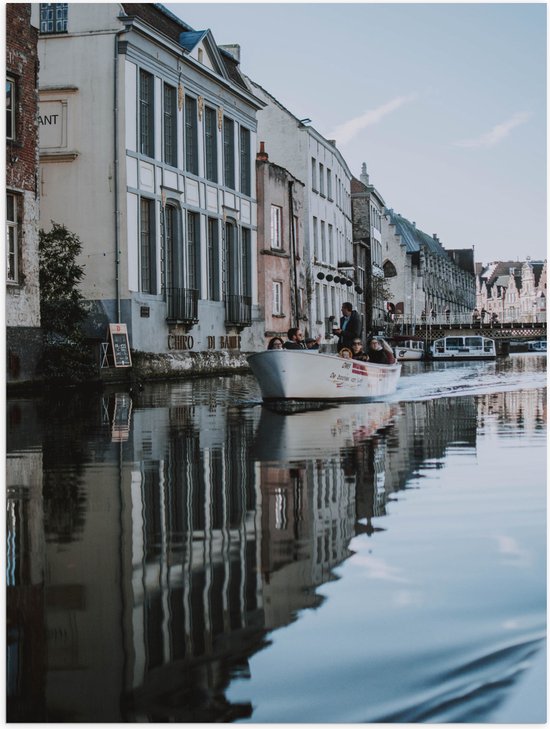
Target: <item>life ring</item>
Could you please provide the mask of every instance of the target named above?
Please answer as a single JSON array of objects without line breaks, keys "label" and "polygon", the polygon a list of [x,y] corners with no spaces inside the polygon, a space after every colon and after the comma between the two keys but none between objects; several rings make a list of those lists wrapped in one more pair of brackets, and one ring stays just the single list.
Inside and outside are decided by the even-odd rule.
[{"label": "life ring", "polygon": [[406,352],[405,350],[400,350],[398,354],[398,357],[402,357],[401,358],[405,356]]}]

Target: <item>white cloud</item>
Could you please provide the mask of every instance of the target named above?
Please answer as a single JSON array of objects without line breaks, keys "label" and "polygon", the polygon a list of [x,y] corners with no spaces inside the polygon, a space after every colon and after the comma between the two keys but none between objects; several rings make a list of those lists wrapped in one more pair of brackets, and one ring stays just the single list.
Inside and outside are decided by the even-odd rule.
[{"label": "white cloud", "polygon": [[387,115],[417,98],[417,94],[409,94],[411,95],[397,97],[379,107],[368,111],[362,115],[351,119],[337,126],[327,137],[331,139],[335,139],[339,145],[345,145],[361,131],[368,126],[378,123]]},{"label": "white cloud", "polygon": [[495,126],[488,132],[477,138],[458,141],[453,145],[466,148],[485,148],[494,146],[504,140],[511,132],[515,128],[526,122],[531,118],[531,114],[526,112],[518,112],[509,119]]}]

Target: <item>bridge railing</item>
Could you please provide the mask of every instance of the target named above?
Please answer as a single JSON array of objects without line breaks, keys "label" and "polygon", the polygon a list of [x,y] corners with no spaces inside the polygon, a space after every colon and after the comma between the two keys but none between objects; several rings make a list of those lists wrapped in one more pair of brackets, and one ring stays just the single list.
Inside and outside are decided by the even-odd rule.
[{"label": "bridge railing", "polygon": [[388,324],[412,326],[443,326],[447,327],[452,326],[461,328],[466,327],[478,328],[481,327],[497,326],[500,324],[513,324],[517,326],[524,324],[533,325],[546,325],[546,313],[542,313],[535,316],[517,317],[507,316],[492,321],[490,314],[485,316],[483,320],[479,319],[475,320],[471,314],[451,314],[448,316],[444,314],[440,314],[421,316],[403,315],[397,315],[393,322],[388,322]]}]

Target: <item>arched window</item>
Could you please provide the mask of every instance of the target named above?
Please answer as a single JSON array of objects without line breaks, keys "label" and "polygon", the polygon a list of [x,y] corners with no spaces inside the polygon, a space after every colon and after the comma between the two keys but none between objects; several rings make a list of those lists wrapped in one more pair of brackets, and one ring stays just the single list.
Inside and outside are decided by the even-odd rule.
[{"label": "arched window", "polygon": [[397,276],[397,272],[395,266],[391,261],[387,260],[383,265],[384,277],[387,278],[393,277]]}]

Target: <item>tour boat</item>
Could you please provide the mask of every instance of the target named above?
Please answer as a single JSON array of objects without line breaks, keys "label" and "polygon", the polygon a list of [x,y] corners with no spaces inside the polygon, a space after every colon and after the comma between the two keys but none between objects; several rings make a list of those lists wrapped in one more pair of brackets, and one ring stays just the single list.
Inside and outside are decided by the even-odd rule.
[{"label": "tour boat", "polygon": [[486,337],[475,335],[470,336],[448,336],[434,341],[431,348],[431,355],[433,359],[443,359],[447,360],[458,359],[496,359],[496,349],[494,340]]},{"label": "tour boat", "polygon": [[423,359],[425,354],[425,346],[423,340],[410,338],[408,339],[404,338],[397,341],[393,338],[394,345],[393,347],[395,356],[398,361],[417,361]]},{"label": "tour boat", "polygon": [[385,365],[342,358],[337,355],[305,350],[267,350],[266,351],[250,355],[247,361],[259,383],[263,400],[323,400],[338,401],[364,399],[388,395],[395,392],[401,369],[401,364]]},{"label": "tour boat", "polygon": [[347,402],[324,404],[323,409],[305,410],[290,413],[273,410],[270,404],[264,405],[251,447],[251,453],[254,460],[265,461],[303,461],[307,458],[316,457],[326,458],[338,454],[342,449],[357,446],[369,439],[379,431],[390,424],[399,414],[399,404],[384,401],[370,402],[367,408],[364,404]]},{"label": "tour boat", "polygon": [[547,340],[533,340],[527,342],[527,351],[532,352],[547,353]]}]

